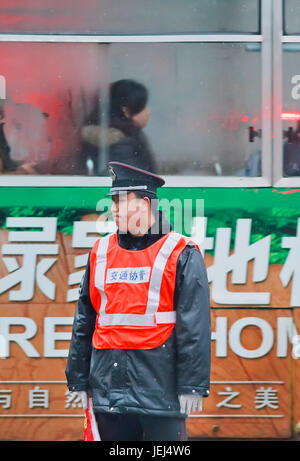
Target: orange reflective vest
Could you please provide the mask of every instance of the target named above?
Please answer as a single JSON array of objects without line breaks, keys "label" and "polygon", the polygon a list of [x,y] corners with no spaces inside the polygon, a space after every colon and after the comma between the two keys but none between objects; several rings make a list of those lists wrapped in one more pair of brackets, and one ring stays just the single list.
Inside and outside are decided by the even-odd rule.
[{"label": "orange reflective vest", "polygon": [[96,327],[93,336],[93,346],[98,349],[151,349],[159,346],[167,340],[173,330],[176,320],[176,313],[173,309],[173,300],[175,287],[176,267],[178,257],[187,244],[188,239],[177,233],[172,231],[145,249],[136,251],[123,249],[118,244],[117,233],[106,236],[96,241],[90,255],[90,299],[97,313]]}]

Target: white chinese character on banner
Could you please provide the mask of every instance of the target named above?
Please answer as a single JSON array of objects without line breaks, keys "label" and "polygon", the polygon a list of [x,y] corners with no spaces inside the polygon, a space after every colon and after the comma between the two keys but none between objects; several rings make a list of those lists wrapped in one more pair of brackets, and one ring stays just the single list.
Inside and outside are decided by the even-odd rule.
[{"label": "white chinese character on banner", "polygon": [[292,339],[293,348],[292,349],[292,357],[295,359],[299,359],[300,357],[300,335],[294,335]]},{"label": "white chinese character on banner", "polygon": [[69,407],[78,408],[82,408],[82,402],[80,397],[77,393],[68,391],[66,393],[66,399],[65,408],[71,408]]},{"label": "white chinese character on banner", "polygon": [[49,408],[49,391],[47,390],[41,390],[37,385],[34,389],[29,391],[29,407],[32,408],[40,407],[45,408]]},{"label": "white chinese character on banner", "polygon": [[[78,221],[74,222],[72,244],[72,248],[87,248],[91,249],[102,233],[103,234],[110,233],[115,231],[116,227],[115,222],[105,221]],[[88,259],[88,253],[80,255],[74,257],[74,268],[83,268],[83,270],[74,272],[69,275],[69,279],[68,281],[69,285],[79,285],[81,282],[84,275]],[[78,300],[79,296],[79,286],[75,288],[69,289],[67,293],[67,302],[73,302]],[[93,236],[88,234],[98,234]]]},{"label": "white chinese character on banner", "polygon": [[[85,254],[81,255],[75,256],[74,261],[74,267],[77,268],[84,268],[83,270],[72,273],[69,276],[69,285],[76,285],[80,284],[83,278],[88,259],[88,254]],[[69,289],[67,292],[67,302],[73,302],[78,300],[79,296],[79,292],[80,288],[78,286],[75,288]]]},{"label": "white chinese character on banner", "polygon": [[266,390],[264,387],[262,387],[256,390],[256,396],[255,401],[256,403],[255,408],[257,409],[261,409],[265,407],[268,407],[274,409],[278,409],[278,403],[277,390],[273,389],[269,386]]},{"label": "white chinese character on banner", "polygon": [[300,242],[300,218],[298,218],[296,237],[282,237],[282,247],[290,249],[289,253],[284,264],[280,274],[280,278],[284,287],[288,285],[292,277],[293,278],[293,282],[292,286],[290,306],[300,306]]},{"label": "white chinese character on banner", "polygon": [[218,392],[218,395],[222,395],[227,396],[225,399],[217,404],[217,407],[236,408],[241,408],[241,406],[240,404],[236,404],[230,403],[229,402],[238,396],[239,396],[240,392],[234,391],[232,391],[231,387],[227,387],[225,392]]},{"label": "white chinese character on banner", "polygon": [[191,237],[192,239],[199,247],[204,258],[205,254],[205,250],[212,250],[213,248],[214,242],[214,238],[212,237],[207,237],[206,235],[207,223],[207,218],[205,217],[195,217],[193,220],[191,232]]},{"label": "white chinese character on banner", "polygon": [[[55,284],[45,276],[47,272],[57,260],[57,258],[43,258],[38,263],[36,258],[40,255],[58,255],[59,251],[58,245],[50,242],[55,242],[56,236],[57,218],[7,218],[7,227],[24,228],[42,228],[42,231],[13,231],[9,232],[9,242],[21,242],[19,243],[9,243],[2,246],[3,261],[9,273],[9,274],[0,279],[0,295],[10,289],[9,297],[10,301],[28,301],[32,299],[34,294],[35,281],[43,293],[51,300],[55,300]],[[23,256],[22,266],[20,267],[17,261],[16,255]],[[15,286],[20,284],[20,290],[10,290]],[[12,257],[6,257],[6,255],[15,255]],[[29,242],[40,242],[38,243],[27,243]],[[49,242],[47,244],[42,242]]]},{"label": "white chinese character on banner", "polygon": [[0,390],[0,407],[1,405],[3,409],[7,409],[11,407],[11,390]]},{"label": "white chinese character on banner", "polygon": [[253,282],[259,282],[265,280],[268,272],[269,259],[271,236],[265,237],[254,243],[250,244],[251,227],[252,219],[238,219],[237,224],[234,251],[231,255],[230,252],[231,228],[218,228],[216,234],[214,256],[214,263],[207,270],[209,283],[211,281],[211,295],[213,300],[220,304],[269,304],[270,300],[270,293],[266,292],[230,292],[227,288],[227,281],[228,273],[232,271],[232,284],[245,284],[247,280],[247,274],[248,264],[250,260],[254,259]]}]

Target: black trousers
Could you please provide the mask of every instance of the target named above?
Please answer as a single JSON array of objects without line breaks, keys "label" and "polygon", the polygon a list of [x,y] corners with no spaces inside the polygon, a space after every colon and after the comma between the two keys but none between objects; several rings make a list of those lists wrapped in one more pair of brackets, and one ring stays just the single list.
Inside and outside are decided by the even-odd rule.
[{"label": "black trousers", "polygon": [[98,428],[101,440],[106,441],[186,441],[187,437],[185,419],[168,417],[154,416],[149,415],[129,414],[124,415],[122,414],[95,413],[95,416],[98,424]]}]

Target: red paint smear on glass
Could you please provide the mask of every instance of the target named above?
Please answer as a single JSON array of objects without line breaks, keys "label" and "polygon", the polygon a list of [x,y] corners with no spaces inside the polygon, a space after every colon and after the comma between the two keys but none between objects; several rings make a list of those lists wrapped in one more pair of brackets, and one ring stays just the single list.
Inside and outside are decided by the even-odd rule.
[{"label": "red paint smear on glass", "polygon": [[300,188],[299,190],[295,190],[281,191],[277,191],[276,189],[274,190],[273,191],[273,192],[277,192],[283,194],[290,194],[298,192],[300,192]]}]

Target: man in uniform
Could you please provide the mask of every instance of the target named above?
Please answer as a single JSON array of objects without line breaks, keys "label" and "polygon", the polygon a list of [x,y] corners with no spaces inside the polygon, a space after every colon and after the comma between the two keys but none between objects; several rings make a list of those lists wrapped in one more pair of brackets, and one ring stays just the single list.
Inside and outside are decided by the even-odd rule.
[{"label": "man in uniform", "polygon": [[118,230],[114,233],[98,239],[92,248],[81,286],[80,295],[75,315],[66,372],[69,391],[79,393],[85,408],[88,395],[92,397],[94,413],[98,424],[101,440],[112,441],[142,440],[163,441],[187,440],[185,420],[189,413],[202,410],[202,397],[209,396],[211,327],[210,320],[209,289],[206,270],[200,250],[190,239],[172,231],[163,214],[152,206],[157,196],[157,188],[164,184],[164,180],[157,175],[117,162],[110,162],[109,168],[112,179],[112,211]]}]

